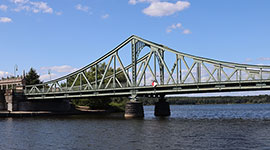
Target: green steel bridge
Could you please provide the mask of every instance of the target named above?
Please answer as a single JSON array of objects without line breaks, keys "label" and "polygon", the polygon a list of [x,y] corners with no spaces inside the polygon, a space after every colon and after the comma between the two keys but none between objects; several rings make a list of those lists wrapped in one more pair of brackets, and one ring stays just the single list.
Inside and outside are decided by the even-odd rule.
[{"label": "green steel bridge", "polygon": [[[74,72],[60,78],[46,82],[42,84],[32,85],[26,86],[24,93],[28,99],[51,99],[99,97],[124,96],[129,96],[134,99],[138,96],[161,95],[192,93],[225,92],[232,91],[243,91],[266,90],[270,89],[270,66],[260,65],[252,65],[235,63],[216,60],[195,56],[180,52],[160,44],[155,43],[133,35],[127,39],[115,48],[106,54],[90,64]],[[105,62],[106,64],[102,71],[99,71],[98,67]],[[87,74],[93,74],[94,78],[90,78]],[[120,80],[120,76],[125,79]],[[155,86],[151,85],[154,81]]]}]

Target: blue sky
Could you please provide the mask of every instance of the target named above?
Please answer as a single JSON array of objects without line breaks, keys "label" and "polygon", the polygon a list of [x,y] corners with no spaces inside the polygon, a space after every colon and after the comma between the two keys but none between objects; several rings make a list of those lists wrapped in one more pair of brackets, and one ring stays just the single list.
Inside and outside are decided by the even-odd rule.
[{"label": "blue sky", "polygon": [[19,69],[17,74],[22,74],[23,69],[27,71],[32,67],[36,69],[41,76],[42,80],[48,80],[48,69],[52,69],[53,78],[66,74],[92,62],[116,46],[130,36],[134,34],[157,43],[160,43],[174,49],[187,53],[199,56],[221,60],[235,62],[253,64],[270,64],[270,0],[264,0],[257,1],[251,0],[228,0],[224,1],[210,0],[189,0],[185,1],[173,0],[64,0],[19,0],[0,0],[0,77],[14,74],[14,65],[17,64]]}]

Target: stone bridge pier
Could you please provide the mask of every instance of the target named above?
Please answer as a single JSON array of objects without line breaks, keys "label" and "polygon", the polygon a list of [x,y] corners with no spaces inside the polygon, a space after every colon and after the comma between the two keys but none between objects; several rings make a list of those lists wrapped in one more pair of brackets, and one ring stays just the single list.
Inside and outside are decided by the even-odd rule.
[{"label": "stone bridge pier", "polygon": [[170,114],[170,107],[168,102],[166,102],[165,95],[160,95],[159,99],[158,97],[158,102],[155,103],[155,107],[154,114],[156,116],[170,116],[171,112]]},{"label": "stone bridge pier", "polygon": [[[134,97],[133,98],[132,96],[130,101],[126,103],[125,114],[125,118],[143,118],[144,116],[143,103],[139,101]],[[163,117],[170,116],[170,107],[168,102],[166,102],[166,100],[165,95],[155,95],[155,98],[159,99],[157,100],[159,101],[155,103],[154,115],[158,117]]]}]

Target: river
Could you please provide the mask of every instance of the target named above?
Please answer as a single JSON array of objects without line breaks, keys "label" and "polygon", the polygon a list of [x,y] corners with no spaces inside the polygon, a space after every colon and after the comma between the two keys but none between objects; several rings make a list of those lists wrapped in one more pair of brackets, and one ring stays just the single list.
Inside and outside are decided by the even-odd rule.
[{"label": "river", "polygon": [[222,150],[235,149],[239,150],[250,149],[266,150],[270,149],[270,104],[235,104],[231,105],[185,105],[181,106],[177,105],[171,106],[171,117],[161,118],[154,117],[154,106],[144,106],[145,115],[144,119],[124,119],[123,114],[98,115],[43,117],[5,118],[0,118],[0,149],[5,150],[13,149],[17,150],[45,150],[43,149],[53,150],[57,149],[62,150],[86,150],[90,149],[97,150],[104,150],[109,149],[114,150],[143,150],[147,149],[152,150],[158,149],[185,150],[210,149],[215,150],[219,149]]}]

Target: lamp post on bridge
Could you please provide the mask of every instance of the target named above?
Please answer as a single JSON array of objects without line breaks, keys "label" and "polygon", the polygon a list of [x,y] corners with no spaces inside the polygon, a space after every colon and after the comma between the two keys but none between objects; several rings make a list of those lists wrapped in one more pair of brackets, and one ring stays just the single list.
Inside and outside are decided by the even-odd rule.
[{"label": "lamp post on bridge", "polygon": [[14,76],[16,79],[16,73],[18,70],[18,66],[19,65],[15,64],[14,69]]},{"label": "lamp post on bridge", "polygon": [[51,80],[51,69],[48,70],[48,74],[50,77],[50,82]]}]

